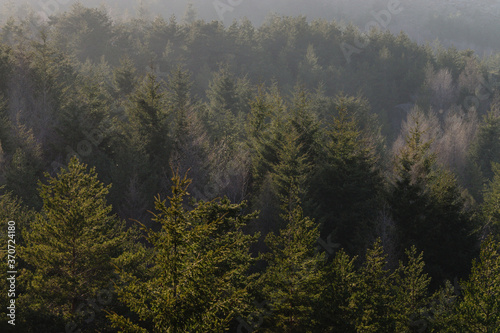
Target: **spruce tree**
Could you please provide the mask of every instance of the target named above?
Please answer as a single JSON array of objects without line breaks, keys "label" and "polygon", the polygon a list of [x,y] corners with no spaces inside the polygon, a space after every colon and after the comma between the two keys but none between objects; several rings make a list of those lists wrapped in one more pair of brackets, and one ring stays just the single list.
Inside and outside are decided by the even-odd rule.
[{"label": "spruce tree", "polygon": [[387,268],[386,255],[384,254],[380,239],[379,239],[367,250],[365,261],[359,271],[359,277],[350,299],[350,303],[355,307],[355,315],[354,322],[356,332],[389,332],[394,331],[394,321],[392,318],[392,305],[394,301],[394,297],[392,293],[392,278],[390,272]]},{"label": "spruce tree", "polygon": [[126,144],[130,146],[123,152],[128,164],[132,166],[132,170],[138,172],[140,181],[146,185],[146,193],[150,198],[159,193],[165,193],[168,189],[169,161],[171,156],[172,146],[172,142],[170,134],[170,116],[168,108],[165,102],[165,91],[155,75],[149,73],[136,91],[130,98],[130,102],[126,110],[128,121],[124,127],[124,134],[127,139]]},{"label": "spruce tree", "polygon": [[284,139],[282,149],[278,155],[279,163],[274,166],[271,176],[281,203],[281,228],[279,233],[271,233],[264,239],[270,251],[263,255],[268,265],[261,278],[263,285],[262,290],[264,299],[268,302],[272,312],[267,319],[267,327],[270,332],[309,332],[315,328],[314,312],[320,299],[322,285],[324,258],[325,254],[316,252],[316,246],[319,235],[319,226],[311,219],[303,215],[301,200],[305,189],[309,166],[305,154],[301,152],[298,133],[292,128],[290,133]]},{"label": "spruce tree", "polygon": [[151,255],[145,254],[146,272],[122,270],[120,274],[125,284],[118,288],[120,298],[128,307],[134,315],[130,317],[113,313],[109,316],[115,327],[127,332],[225,332],[236,317],[245,314],[251,304],[248,292],[248,268],[252,261],[249,249],[256,237],[243,234],[242,229],[256,214],[242,214],[243,204],[232,204],[226,199],[216,199],[210,202],[198,201],[190,209],[187,204],[189,179],[174,174],[171,195],[168,202],[157,198],[155,204],[156,211],[153,220],[159,224],[155,229],[146,228],[146,240],[153,249]]},{"label": "spruce tree", "polygon": [[499,237],[500,227],[500,164],[496,163],[492,163],[493,179],[484,187],[484,201],[482,205],[482,210],[484,222],[484,227],[487,232],[491,232],[495,237]]},{"label": "spruce tree", "polygon": [[120,66],[115,69],[113,73],[113,81],[116,91],[120,97],[126,96],[133,92],[137,85],[136,78],[136,70],[133,63],[131,59],[127,57],[123,57],[120,61]]},{"label": "spruce tree", "polygon": [[35,138],[31,129],[27,129],[24,125],[18,124],[16,131],[17,146],[10,160],[8,165],[5,169],[5,174],[6,188],[14,194],[22,199],[24,203],[30,207],[39,209],[41,203],[37,194],[37,183],[43,176],[43,161],[42,150],[40,145]]},{"label": "spruce tree", "polygon": [[356,288],[357,284],[360,280],[360,275],[355,266],[355,261],[357,257],[352,258],[341,248],[335,255],[333,259],[325,267],[325,275],[323,279],[324,288],[322,291],[320,301],[315,312],[315,318],[318,318],[319,328],[321,332],[339,332],[352,333],[356,332],[355,324],[356,320],[355,317],[357,313],[352,300],[353,293],[356,292]]},{"label": "spruce tree", "polygon": [[428,272],[433,280],[432,284],[435,288],[446,279],[451,279],[455,277],[463,277],[467,270],[475,250],[474,234],[475,226],[470,212],[467,208],[466,201],[454,175],[437,164],[435,155],[430,148],[431,142],[425,139],[420,120],[421,114],[412,114],[415,119],[415,124],[405,139],[405,144],[396,158],[395,165],[395,178],[389,199],[400,243],[401,251],[414,245],[423,251]]},{"label": "spruce tree", "polygon": [[373,148],[363,136],[355,116],[344,106],[339,106],[338,115],[328,131],[322,154],[315,165],[310,187],[310,198],[308,202],[308,209],[322,224],[321,235],[323,239],[330,237],[334,243],[339,243],[351,254],[361,254],[371,241],[375,229],[374,218],[379,207],[383,184],[383,180],[377,166],[377,159]]},{"label": "spruce tree", "polygon": [[471,273],[468,280],[464,281],[462,285],[463,299],[458,308],[458,315],[461,329],[470,332],[498,332],[500,325],[500,266],[499,243],[490,236],[482,243],[479,259],[473,261]]},{"label": "spruce tree", "polygon": [[[20,250],[20,256],[28,265],[22,274],[22,279],[26,285],[26,293],[21,302],[36,313],[54,318],[52,330],[63,330],[60,323],[84,325],[83,321],[88,319],[81,307],[89,301],[96,298],[99,291],[108,290],[114,271],[114,260],[121,254],[125,241],[124,225],[111,213],[112,209],[105,201],[110,187],[102,184],[98,179],[94,169],[87,171],[87,166],[72,158],[67,168],[61,170],[55,178],[48,177],[47,184],[40,183],[39,192],[43,202],[43,207],[24,235],[26,243]],[[103,320],[102,312],[99,320]]]},{"label": "spruce tree", "polygon": [[395,299],[393,305],[394,317],[397,332],[412,332],[428,325],[425,314],[427,310],[428,300],[428,287],[431,279],[424,272],[423,252],[418,254],[415,246],[405,251],[407,256],[407,263],[400,262],[400,263],[394,274]]},{"label": "spruce tree", "polygon": [[[475,139],[470,148],[469,158],[471,166],[476,165],[479,175],[475,175],[477,178],[484,177],[483,182],[493,178],[493,171],[491,166],[492,162],[500,163],[500,105],[494,103],[488,113],[484,117],[482,122],[479,126]],[[481,201],[480,193],[477,193],[477,199]],[[474,175],[474,168],[469,168],[469,170]]]},{"label": "spruce tree", "polygon": [[314,221],[304,216],[301,208],[298,204],[291,208],[287,207],[283,215],[286,226],[277,234],[271,233],[265,238],[270,251],[263,256],[268,265],[261,278],[263,283],[262,290],[263,298],[267,301],[270,308],[270,314],[265,320],[265,332],[313,332],[317,324],[314,319],[322,291],[324,254],[316,252],[316,243],[319,236],[318,227]]}]

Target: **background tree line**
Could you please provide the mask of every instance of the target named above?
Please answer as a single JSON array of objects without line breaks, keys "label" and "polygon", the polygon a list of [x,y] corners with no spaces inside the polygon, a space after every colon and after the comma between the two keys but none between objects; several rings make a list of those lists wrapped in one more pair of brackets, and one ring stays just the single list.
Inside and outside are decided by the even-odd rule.
[{"label": "background tree line", "polygon": [[[297,332],[388,332],[484,330],[498,327],[498,237],[500,169],[500,105],[498,85],[499,67],[493,62],[479,58],[471,51],[418,45],[406,36],[373,30],[366,36],[353,26],[319,20],[310,23],[303,17],[272,17],[258,29],[247,20],[225,27],[220,22],[133,19],[114,23],[105,11],[77,5],[43,23],[33,16],[20,20],[10,19],[0,31],[0,212],[3,224],[16,219],[20,247],[19,326],[23,332],[64,330],[145,332],[226,331]],[[341,46],[366,38],[366,47],[347,60]]]}]

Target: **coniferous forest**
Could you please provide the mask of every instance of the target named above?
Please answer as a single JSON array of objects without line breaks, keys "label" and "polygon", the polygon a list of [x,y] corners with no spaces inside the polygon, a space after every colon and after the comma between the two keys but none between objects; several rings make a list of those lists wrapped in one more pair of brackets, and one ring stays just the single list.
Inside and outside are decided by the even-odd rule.
[{"label": "coniferous forest", "polygon": [[104,8],[89,8],[79,3],[44,20],[32,13],[21,19],[10,18],[0,29],[0,224],[1,332],[299,332],[500,332],[500,53],[481,58],[471,49],[463,50],[434,43],[417,43],[404,33],[396,34],[376,28],[366,33],[351,24],[296,16],[270,15],[259,27],[247,19],[228,24],[201,20],[190,10],[183,19],[139,16],[120,20],[111,18]]}]

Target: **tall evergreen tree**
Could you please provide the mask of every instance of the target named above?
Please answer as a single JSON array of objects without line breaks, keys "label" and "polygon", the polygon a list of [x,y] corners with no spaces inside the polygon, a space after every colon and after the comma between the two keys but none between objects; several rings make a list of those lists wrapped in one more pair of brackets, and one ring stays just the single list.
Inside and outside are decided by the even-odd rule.
[{"label": "tall evergreen tree", "polygon": [[246,215],[242,214],[243,204],[232,204],[226,199],[220,199],[209,202],[198,201],[192,209],[188,209],[185,204],[188,194],[187,189],[191,180],[174,175],[173,179],[172,194],[169,198],[169,206],[164,200],[156,199],[154,221],[160,224],[160,230],[147,229],[147,240],[154,248],[152,255],[144,258],[147,262],[147,270],[141,278],[132,272],[120,271],[121,276],[127,284],[119,289],[120,298],[135,315],[133,319],[113,313],[109,315],[115,326],[127,332],[222,332],[227,330],[231,322],[239,315],[244,315],[251,303],[248,293],[248,269],[252,259],[248,249],[256,237],[247,235],[242,232],[242,227],[255,217],[255,214]]},{"label": "tall evergreen tree", "polygon": [[[113,261],[121,254],[126,237],[122,223],[111,213],[112,207],[105,202],[110,186],[105,186],[98,180],[94,168],[87,172],[87,167],[79,162],[76,158],[72,158],[67,168],[62,170],[55,178],[48,178],[48,184],[40,184],[40,195],[43,201],[43,210],[32,223],[24,236],[26,243],[20,251],[20,255],[29,267],[22,274],[22,278],[26,285],[26,293],[21,301],[34,312],[55,318],[52,330],[64,330],[57,325],[73,323],[84,325],[85,314],[80,311],[82,305],[96,297],[99,291],[108,288],[113,276],[114,268]],[[102,327],[103,314],[101,314],[100,323]]]},{"label": "tall evergreen tree", "polygon": [[348,111],[345,106],[340,106],[332,127],[328,132],[324,150],[316,163],[313,178],[311,182],[311,192],[308,204],[312,216],[317,216],[322,225],[321,233],[323,240],[330,236],[334,243],[339,243],[350,253],[362,253],[374,233],[374,217],[379,206],[383,181],[377,166],[377,160],[372,146],[362,136],[355,116]]},{"label": "tall evergreen tree", "polygon": [[8,165],[5,170],[5,174],[6,188],[24,201],[26,205],[35,208],[40,208],[40,201],[37,192],[36,183],[43,177],[43,161],[42,150],[40,145],[35,138],[31,130],[18,123],[16,134],[17,138],[16,142],[17,146]]},{"label": "tall evergreen tree", "polygon": [[[492,180],[493,174],[492,163],[500,163],[500,105],[493,105],[488,114],[484,116],[483,120],[478,129],[475,139],[470,148],[469,157],[469,173],[477,181],[483,181],[483,184],[473,184],[473,188],[478,188],[479,192],[484,184],[488,180]],[[481,201],[480,193],[472,193],[476,195],[476,200]]]},{"label": "tall evergreen tree", "polygon": [[[271,233],[266,238],[266,242],[269,247],[269,253],[263,254],[268,265],[262,276],[262,295],[271,309],[268,317],[265,321],[266,332],[312,332],[317,324],[314,319],[314,312],[317,308],[322,290],[324,254],[316,252],[316,243],[319,236],[318,227],[314,221],[304,216],[300,204],[296,201],[291,207],[289,199],[285,197],[283,219],[286,224],[278,234]],[[292,188],[290,197],[297,197],[296,189]]]},{"label": "tall evergreen tree", "polygon": [[206,118],[207,125],[210,129],[209,133],[216,142],[222,141],[231,143],[239,137],[243,128],[241,125],[248,108],[248,101],[245,100],[243,92],[241,90],[241,85],[230,72],[228,68],[224,67],[219,72],[215,73],[213,78],[206,93],[209,101]]},{"label": "tall evergreen tree", "polygon": [[485,230],[490,232],[496,237],[500,235],[500,164],[496,163],[492,163],[493,179],[485,186],[484,193],[484,201],[482,205],[482,211],[485,225],[484,226]]},{"label": "tall evergreen tree", "polygon": [[430,142],[425,140],[421,127],[421,114],[411,114],[415,119],[415,125],[405,139],[405,145],[396,158],[395,167],[396,176],[389,199],[395,221],[401,248],[409,248],[414,245],[423,250],[428,271],[433,280],[434,288],[446,279],[466,274],[468,265],[474,253],[475,245],[473,234],[475,227],[470,213],[467,209],[465,199],[454,176],[448,171],[437,165],[435,154],[430,151]]},{"label": "tall evergreen tree", "polygon": [[412,247],[406,251],[407,259],[407,263],[400,262],[399,266],[394,273],[395,299],[393,304],[394,318],[396,325],[396,332],[410,332],[417,331],[428,326],[427,319],[425,315],[427,311],[428,299],[428,287],[431,280],[424,271],[423,253],[418,254],[415,246]]},{"label": "tall evergreen tree", "polygon": [[113,75],[113,79],[116,91],[122,96],[128,95],[133,92],[137,85],[136,78],[136,70],[133,63],[131,59],[127,57],[125,57],[120,60],[120,66],[114,69]]},{"label": "tall evergreen tree", "polygon": [[365,261],[360,269],[358,281],[354,290],[351,296],[350,303],[355,306],[355,315],[354,322],[356,332],[390,332],[394,331],[394,322],[392,318],[392,306],[394,299],[392,292],[392,281],[389,270],[386,268],[387,262],[380,239],[378,239],[371,248],[367,249]]},{"label": "tall evergreen tree", "polygon": [[128,122],[124,129],[128,138],[128,143],[134,152],[133,156],[129,156],[132,162],[132,166],[139,172],[141,182],[146,183],[148,188],[147,193],[151,197],[159,193],[164,193],[168,187],[169,162],[172,148],[169,125],[170,116],[165,101],[165,94],[160,82],[155,75],[148,73],[138,90],[130,97],[130,104],[127,109]]},{"label": "tall evergreen tree", "polygon": [[321,332],[339,332],[352,333],[356,332],[355,321],[356,312],[352,297],[356,289],[357,284],[360,280],[360,276],[355,266],[355,261],[357,257],[352,258],[342,249],[335,254],[333,259],[325,268],[325,275],[323,281],[324,287],[315,315],[319,324],[319,328]]},{"label": "tall evergreen tree", "polygon": [[497,332],[500,326],[500,253],[499,255],[500,245],[491,236],[482,243],[479,260],[474,260],[472,266],[472,270],[468,280],[462,282],[463,301],[459,304],[458,314],[460,325],[460,329],[470,332]]}]

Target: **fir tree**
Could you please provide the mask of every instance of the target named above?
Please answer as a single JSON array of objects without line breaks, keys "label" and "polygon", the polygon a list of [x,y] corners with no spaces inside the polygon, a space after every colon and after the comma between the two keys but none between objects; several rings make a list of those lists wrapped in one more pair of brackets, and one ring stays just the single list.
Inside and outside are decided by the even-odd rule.
[{"label": "fir tree", "polygon": [[406,265],[400,262],[399,266],[394,275],[395,296],[393,312],[396,323],[396,332],[411,332],[427,326],[425,314],[427,310],[426,307],[428,303],[428,288],[430,281],[427,274],[424,273],[423,253],[417,254],[416,246],[412,246],[409,250],[406,250],[407,260]]},{"label": "fir tree", "polygon": [[122,96],[126,96],[133,92],[137,85],[136,78],[136,71],[133,63],[131,59],[127,57],[125,57],[120,60],[120,66],[116,68],[113,73],[113,79],[116,91]]},{"label": "fir tree", "polygon": [[128,163],[135,167],[140,176],[140,181],[148,185],[146,194],[151,197],[159,193],[164,193],[168,187],[169,162],[172,148],[169,123],[170,117],[167,106],[165,104],[165,93],[157,77],[152,74],[148,74],[137,90],[130,98],[130,103],[127,109],[128,122],[124,129],[127,140],[134,153],[130,156],[130,151],[123,152],[129,156]]},{"label": "fir tree", "polygon": [[487,115],[484,116],[483,120],[478,129],[475,140],[470,148],[470,163],[477,164],[481,177],[483,177],[487,180],[491,180],[493,177],[493,171],[491,166],[491,162],[500,163],[500,105],[493,105]]},{"label": "fir tree", "polygon": [[31,130],[22,125],[18,124],[16,134],[17,148],[16,148],[8,166],[5,170],[5,174],[6,188],[24,201],[26,205],[38,209],[40,206],[40,201],[37,192],[36,185],[43,175],[43,159],[41,146],[36,140]]},{"label": "fir tree", "polygon": [[95,297],[99,291],[109,287],[114,271],[113,260],[119,256],[125,240],[123,224],[111,213],[112,209],[105,201],[110,186],[105,186],[98,180],[94,168],[87,172],[87,167],[79,162],[76,158],[72,158],[67,169],[62,169],[56,178],[48,178],[48,184],[40,184],[39,192],[43,202],[42,213],[37,216],[24,236],[27,244],[21,249],[21,256],[26,262],[29,268],[23,272],[22,277],[26,284],[26,293],[23,303],[35,312],[46,314],[67,322],[82,323],[81,305]]},{"label": "fir tree", "polygon": [[401,248],[409,248],[414,245],[423,250],[428,272],[433,279],[434,288],[444,280],[457,276],[464,276],[475,249],[473,232],[475,228],[471,214],[467,209],[466,202],[461,190],[453,174],[439,166],[436,162],[436,156],[430,149],[430,142],[426,140],[421,125],[419,115],[415,115],[415,124],[406,138],[406,143],[396,158],[395,169],[396,177],[389,200],[391,204]]},{"label": "fir tree", "polygon": [[268,303],[271,310],[267,319],[266,332],[312,332],[317,324],[314,320],[314,312],[318,305],[322,288],[324,255],[316,252],[316,243],[319,236],[318,226],[311,219],[304,217],[300,205],[288,208],[283,215],[286,225],[277,235],[272,233],[266,237],[266,242],[269,247],[270,252],[264,255],[268,266],[261,278],[264,284],[262,288],[263,297]]},{"label": "fir tree", "polygon": [[352,301],[353,294],[356,290],[357,283],[360,281],[360,276],[355,266],[355,261],[357,257],[352,258],[342,249],[336,253],[334,258],[325,268],[325,275],[323,279],[324,288],[315,314],[322,332],[356,332],[355,323],[356,310]]},{"label": "fir tree", "polygon": [[317,216],[322,224],[321,234],[323,239],[331,237],[333,242],[339,243],[350,253],[354,254],[363,252],[374,232],[374,217],[379,206],[383,181],[377,166],[377,159],[370,144],[362,136],[355,116],[348,111],[345,106],[340,106],[332,127],[327,133],[327,139],[324,150],[316,163],[310,186],[311,190],[308,205],[311,215]]},{"label": "fir tree", "polygon": [[119,273],[127,284],[119,289],[120,298],[135,315],[133,319],[111,313],[110,318],[116,327],[128,332],[224,332],[237,315],[244,314],[250,304],[248,293],[248,282],[247,271],[252,260],[248,250],[255,237],[243,234],[242,227],[255,217],[255,214],[241,215],[243,204],[232,204],[226,199],[217,199],[210,202],[197,202],[191,210],[184,205],[188,195],[187,189],[191,180],[175,175],[172,179],[172,194],[169,198],[169,204],[158,198],[155,203],[156,211],[153,220],[159,224],[160,230],[147,229],[146,241],[154,247],[154,251],[150,257],[145,257],[148,271],[141,276],[124,270]]},{"label": "fir tree", "polygon": [[359,277],[349,302],[355,306],[355,315],[354,322],[356,332],[389,332],[394,331],[394,322],[392,318],[392,305],[394,301],[394,297],[392,294],[392,279],[389,271],[385,268],[387,264],[385,255],[379,238],[370,249],[367,250],[365,261],[359,272]]},{"label": "fir tree", "polygon": [[491,236],[482,243],[479,260],[474,260],[472,266],[472,270],[468,280],[462,283],[463,300],[460,304],[458,310],[458,315],[461,329],[470,332],[497,332],[500,326],[500,265],[499,244]]}]

